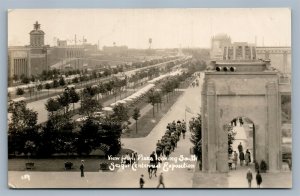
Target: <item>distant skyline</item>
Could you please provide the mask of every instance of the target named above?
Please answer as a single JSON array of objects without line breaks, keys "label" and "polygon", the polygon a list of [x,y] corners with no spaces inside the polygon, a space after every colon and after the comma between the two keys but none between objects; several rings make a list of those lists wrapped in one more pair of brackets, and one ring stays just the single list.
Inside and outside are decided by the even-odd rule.
[{"label": "distant skyline", "polygon": [[125,45],[131,48],[136,48],[145,49],[149,47],[148,39],[152,38],[151,48],[181,48],[194,47],[209,48],[211,37],[218,34],[228,34],[231,38],[232,42],[244,42],[255,43],[255,38],[258,46],[291,46],[291,13],[289,8],[218,8],[186,9],[169,9],[164,9],[20,9],[8,10],[8,46],[23,46],[29,44],[29,33],[33,28],[33,24],[37,21],[41,24],[41,28],[45,33],[45,44],[54,46],[57,39],[64,40],[69,40],[68,44],[74,44],[74,38],[76,33],[77,40],[77,44],[81,44],[84,36],[88,43],[99,44],[99,48],[106,46],[113,46],[114,41],[117,46]]}]

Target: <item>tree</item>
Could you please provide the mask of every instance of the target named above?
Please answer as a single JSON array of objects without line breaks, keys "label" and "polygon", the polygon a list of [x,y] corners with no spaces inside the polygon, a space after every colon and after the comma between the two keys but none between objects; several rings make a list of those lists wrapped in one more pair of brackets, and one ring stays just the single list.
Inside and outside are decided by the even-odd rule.
[{"label": "tree", "polygon": [[97,141],[98,135],[99,126],[96,122],[89,118],[84,122],[84,123],[79,133],[78,134],[78,139],[76,143],[76,146],[78,154],[86,154],[88,155],[96,146],[99,141]]},{"label": "tree", "polygon": [[40,91],[43,89],[43,85],[41,84],[40,83],[37,87],[37,90]]},{"label": "tree", "polygon": [[34,93],[34,87],[28,87],[28,92],[31,98],[33,91]]},{"label": "tree", "polygon": [[35,82],[36,78],[34,75],[31,75],[30,81],[33,82]]},{"label": "tree", "polygon": [[12,101],[9,103],[8,112],[12,114],[11,118],[11,122],[9,124],[9,128],[17,131],[21,131],[25,129],[26,128],[30,128],[34,127],[37,123],[37,112],[34,111],[26,108],[26,102],[24,101],[14,102]]},{"label": "tree", "polygon": [[45,103],[46,110],[50,113],[51,113],[52,116],[55,114],[53,113],[59,111],[62,107],[58,101],[58,100],[51,98],[49,100],[48,98],[46,105]]},{"label": "tree", "polygon": [[13,80],[16,81],[20,80],[19,79],[19,76],[14,74],[13,76]]},{"label": "tree", "polygon": [[78,77],[76,77],[72,79],[72,83],[78,83],[79,81]]},{"label": "tree", "polygon": [[105,85],[101,83],[98,85],[99,94],[100,92],[102,96],[104,94],[107,93],[107,90]]},{"label": "tree", "polygon": [[24,76],[21,80],[22,83],[27,84],[31,81],[30,80],[29,78],[25,76],[25,78]]},{"label": "tree", "polygon": [[136,134],[138,131],[138,126],[137,122],[140,116],[141,116],[139,108],[135,108],[133,112],[133,116],[132,114],[133,119],[136,121]]},{"label": "tree", "polygon": [[100,128],[98,132],[100,146],[103,151],[104,151],[106,155],[117,155],[119,152],[121,148],[121,142],[120,140],[122,132],[122,127],[121,123],[117,122],[111,122],[109,119],[102,122],[101,123]]},{"label": "tree", "polygon": [[190,141],[191,141],[193,145],[193,149],[194,153],[197,157],[198,160],[200,160],[200,164],[202,164],[202,135],[201,133],[202,129],[202,125],[201,116],[199,113],[198,116],[190,121],[190,127],[191,136]]},{"label": "tree", "polygon": [[228,133],[228,154],[232,154],[233,151],[232,146],[233,142],[235,139],[236,132],[233,131],[233,126],[232,126],[228,124],[224,126],[225,131],[229,132]]},{"label": "tree", "polygon": [[45,89],[47,89],[48,91],[48,96],[49,94],[49,89],[51,88],[51,85],[48,83],[45,84]]},{"label": "tree", "polygon": [[113,109],[113,115],[112,113],[113,120],[115,120],[117,122],[121,123],[129,120],[128,112],[128,108],[123,105],[125,104],[117,104]]},{"label": "tree", "polygon": [[16,91],[16,95],[23,95],[24,94],[24,90],[20,88],[17,88]]},{"label": "tree", "polygon": [[57,88],[59,86],[59,82],[57,80],[53,80],[53,85],[52,83],[53,88]]},{"label": "tree", "polygon": [[[24,148],[26,140],[35,141],[37,141],[36,137],[37,129],[38,129],[37,122],[37,112],[34,111],[26,108],[26,102],[22,101],[16,102],[10,101],[9,104],[8,111],[11,115],[10,120],[9,118],[8,133],[9,154],[10,153],[16,154],[16,152],[20,153],[24,152],[25,154]],[[34,134],[29,134],[29,133],[33,133]]]},{"label": "tree", "polygon": [[148,94],[148,104],[149,102],[152,106],[153,108],[153,118],[155,116],[154,113],[154,106],[156,102],[156,97],[154,91],[155,90],[150,90]]},{"label": "tree", "polygon": [[64,114],[68,113],[69,109],[69,104],[71,103],[71,99],[69,91],[71,90],[67,89],[62,93],[64,94],[59,95],[57,99],[60,104],[64,109],[65,107],[64,112]]},{"label": "tree", "polygon": [[36,95],[36,99],[37,99],[38,93],[39,92],[43,89],[43,85],[42,84],[38,84],[40,85],[37,85],[36,89],[37,89]]},{"label": "tree", "polygon": [[73,111],[75,108],[75,103],[76,103],[80,100],[80,96],[79,95],[76,91],[75,88],[71,88],[69,92],[70,98],[70,103],[74,104],[73,105]]},{"label": "tree", "polygon": [[85,96],[87,97],[83,97],[82,101],[81,99],[81,104],[80,113],[84,115],[90,117],[88,118],[92,117],[93,113],[97,111],[101,110],[102,106],[97,100],[93,99],[89,96]]},{"label": "tree", "polygon": [[59,80],[59,84],[60,86],[64,86],[66,83],[64,78],[62,76]]},{"label": "tree", "polygon": [[155,99],[155,102],[157,106],[157,110],[158,112],[159,104],[163,103],[162,102],[162,97],[160,92],[156,91],[154,95]]}]

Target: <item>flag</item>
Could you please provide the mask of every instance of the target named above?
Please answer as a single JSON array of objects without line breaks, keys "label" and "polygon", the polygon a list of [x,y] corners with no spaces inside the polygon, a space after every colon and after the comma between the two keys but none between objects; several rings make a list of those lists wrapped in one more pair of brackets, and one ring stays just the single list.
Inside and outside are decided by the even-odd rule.
[{"label": "flag", "polygon": [[186,106],[185,111],[189,113],[193,114],[193,113],[190,107]]}]

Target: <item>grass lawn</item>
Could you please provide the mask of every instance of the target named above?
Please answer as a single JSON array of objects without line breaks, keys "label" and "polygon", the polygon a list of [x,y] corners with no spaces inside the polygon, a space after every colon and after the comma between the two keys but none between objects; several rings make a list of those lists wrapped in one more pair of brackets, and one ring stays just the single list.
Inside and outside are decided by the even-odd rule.
[{"label": "grass lawn", "polygon": [[152,109],[150,110],[143,116],[138,120],[138,131],[136,134],[136,123],[133,123],[128,131],[122,134],[123,139],[124,138],[138,138],[147,136],[161,119],[168,111],[171,107],[183,93],[184,92],[177,92],[173,94],[175,95],[170,95],[170,98],[168,102],[169,103],[165,102],[161,104],[161,109],[159,108],[158,112],[155,104],[155,115],[153,118],[153,111]]},{"label": "grass lawn", "polygon": [[[25,163],[30,162],[34,162],[34,167],[31,171],[66,171],[64,167],[64,163],[68,161],[72,162],[73,163],[73,167],[71,170],[67,170],[67,172],[79,172],[80,170],[81,160],[84,160],[85,170],[91,172],[95,172],[99,171],[100,167],[100,163],[104,163],[105,162],[109,164],[109,166],[111,162],[118,163],[120,163],[120,161],[107,160],[104,156],[91,156],[79,157],[81,156],[75,157],[77,156],[70,157],[62,156],[64,157],[43,158],[39,159],[35,158],[30,158],[28,159],[23,157],[19,158],[12,158],[8,159],[8,171],[26,171]],[[127,152],[132,152],[131,150],[125,149],[121,149],[120,153],[115,157],[120,157]],[[109,171],[111,170],[106,170]]]}]

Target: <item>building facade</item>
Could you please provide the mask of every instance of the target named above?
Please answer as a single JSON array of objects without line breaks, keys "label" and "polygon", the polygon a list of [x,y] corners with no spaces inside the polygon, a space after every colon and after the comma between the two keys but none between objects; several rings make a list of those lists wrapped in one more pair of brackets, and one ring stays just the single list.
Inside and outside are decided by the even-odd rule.
[{"label": "building facade", "polygon": [[225,45],[227,45],[231,44],[231,39],[228,35],[224,34],[218,34],[220,35],[213,36],[211,39],[211,43],[210,58],[213,60],[222,60],[223,58],[223,49]]},{"label": "building facade", "polygon": [[257,58],[260,59],[267,59],[271,61],[272,62],[272,66],[278,70],[282,73],[287,75],[291,75],[291,47],[273,46],[259,46],[261,47],[256,47],[257,53]]},{"label": "building facade", "polygon": [[34,29],[29,33],[30,37],[28,46],[8,46],[8,56],[9,74],[9,78],[13,78],[15,76],[19,77],[23,75],[29,77],[32,75],[37,75],[41,73],[45,70],[48,70],[49,57],[50,53],[50,47],[44,44],[44,38],[45,34],[40,28],[41,26],[37,21],[34,25]]},{"label": "building facade", "polygon": [[257,59],[256,50],[256,49],[255,45],[249,44],[246,42],[235,42],[231,44],[227,44],[223,46],[223,60],[253,60]]}]

